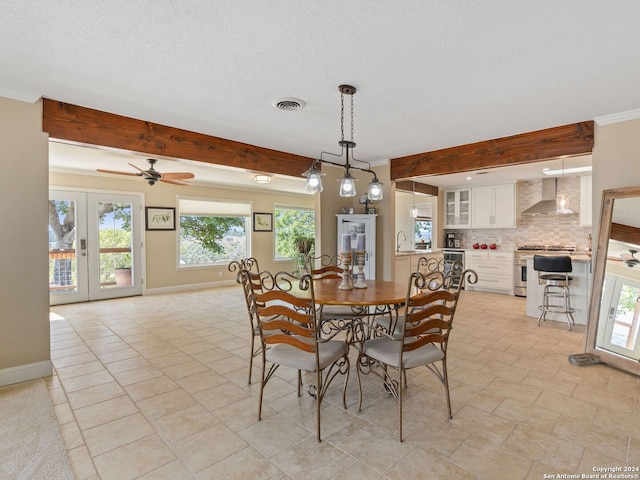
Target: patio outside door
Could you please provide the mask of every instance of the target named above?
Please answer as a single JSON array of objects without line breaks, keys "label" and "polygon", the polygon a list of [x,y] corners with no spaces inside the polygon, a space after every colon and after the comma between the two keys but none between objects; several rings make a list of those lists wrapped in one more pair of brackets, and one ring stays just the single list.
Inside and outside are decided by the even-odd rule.
[{"label": "patio outside door", "polygon": [[141,198],[135,195],[91,193],[51,190],[49,197],[49,270],[50,304],[72,303],[142,294],[141,229]]}]

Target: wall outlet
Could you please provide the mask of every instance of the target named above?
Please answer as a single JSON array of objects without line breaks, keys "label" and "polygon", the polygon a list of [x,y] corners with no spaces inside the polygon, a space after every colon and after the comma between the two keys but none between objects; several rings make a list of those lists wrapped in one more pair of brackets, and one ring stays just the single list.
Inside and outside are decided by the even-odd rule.
[{"label": "wall outlet", "polygon": [[220,271],[219,270],[218,275],[219,278],[222,277],[223,273],[224,272]]}]

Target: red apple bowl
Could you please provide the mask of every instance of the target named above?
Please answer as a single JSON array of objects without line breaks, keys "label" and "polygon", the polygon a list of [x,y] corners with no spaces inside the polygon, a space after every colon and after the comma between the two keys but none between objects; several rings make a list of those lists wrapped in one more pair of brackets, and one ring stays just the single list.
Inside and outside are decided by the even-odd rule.
[{"label": "red apple bowl", "polygon": [[473,244],[473,249],[479,249],[480,247],[480,245],[476,243],[477,244]]},{"label": "red apple bowl", "polygon": [[487,249],[487,245],[485,244],[483,244],[479,247],[482,249]]},{"label": "red apple bowl", "polygon": [[489,247],[490,249],[495,250],[497,247],[497,245],[495,244],[490,244]]}]

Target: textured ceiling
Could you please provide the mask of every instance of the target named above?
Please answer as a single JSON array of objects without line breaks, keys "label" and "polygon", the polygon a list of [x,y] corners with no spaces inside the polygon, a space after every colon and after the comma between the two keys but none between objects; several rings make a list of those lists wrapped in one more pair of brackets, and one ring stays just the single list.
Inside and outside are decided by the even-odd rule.
[{"label": "textured ceiling", "polygon": [[[640,108],[640,3],[635,0],[471,1],[396,0],[332,2],[312,0],[228,1],[197,0],[185,1],[70,1],[0,0],[0,95],[29,100],[40,96],[250,144],[316,158],[321,150],[338,152],[340,100],[338,84],[354,84],[356,158],[372,162],[597,118]],[[271,101],[285,97],[301,98],[307,106],[298,112],[276,111]]]}]

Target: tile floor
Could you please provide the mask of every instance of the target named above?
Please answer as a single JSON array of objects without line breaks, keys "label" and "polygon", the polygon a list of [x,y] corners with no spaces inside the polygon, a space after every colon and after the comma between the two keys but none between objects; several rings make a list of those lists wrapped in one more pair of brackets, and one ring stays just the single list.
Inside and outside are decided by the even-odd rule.
[{"label": "tile floor", "polygon": [[322,416],[323,443],[316,443],[313,399],[305,394],[299,399],[295,392],[295,373],[281,368],[278,376],[267,385],[263,421],[257,422],[258,384],[247,385],[249,330],[244,301],[239,287],[224,288],[51,307],[52,357],[56,372],[49,382],[50,393],[76,475],[80,479],[378,479],[542,479],[561,474],[594,473],[594,467],[640,466],[640,385],[637,377],[603,365],[576,367],[567,362],[567,355],[581,352],[585,328],[567,331],[565,324],[549,322],[537,328],[535,319],[524,316],[524,299],[476,292],[462,292],[449,349],[453,420],[447,420],[443,388],[426,369],[410,371],[404,411],[405,443],[397,442],[397,405],[374,378],[366,378],[363,410],[357,413],[357,391],[354,371],[348,388],[348,410],[341,409],[341,380],[337,379],[326,396]]}]

